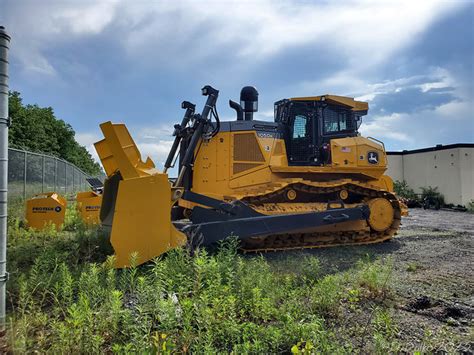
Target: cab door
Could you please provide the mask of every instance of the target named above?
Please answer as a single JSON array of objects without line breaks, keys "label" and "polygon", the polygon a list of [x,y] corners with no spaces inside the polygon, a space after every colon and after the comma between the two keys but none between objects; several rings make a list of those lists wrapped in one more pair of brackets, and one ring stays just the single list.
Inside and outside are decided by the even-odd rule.
[{"label": "cab door", "polygon": [[317,140],[317,125],[314,110],[308,110],[305,106],[293,105],[290,115],[288,133],[287,137],[288,145],[288,160],[290,165],[319,165],[319,159]]}]

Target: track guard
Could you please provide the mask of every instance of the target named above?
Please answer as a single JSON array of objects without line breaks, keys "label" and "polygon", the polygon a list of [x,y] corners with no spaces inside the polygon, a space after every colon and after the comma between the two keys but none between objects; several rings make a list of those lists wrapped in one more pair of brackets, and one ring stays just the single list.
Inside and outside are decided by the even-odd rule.
[{"label": "track guard", "polygon": [[242,201],[225,202],[192,192],[187,191],[182,195],[183,199],[209,207],[207,208],[197,206],[193,208],[193,213],[191,218],[192,224],[184,228],[190,240],[192,235],[202,234],[202,239],[198,242],[203,245],[210,245],[230,236],[234,236],[241,240],[245,240],[254,237],[284,234],[316,232],[322,228],[326,229],[350,222],[367,220],[370,216],[370,210],[367,204],[352,208],[344,208],[342,203],[341,208],[330,208],[325,211],[296,214],[264,215],[255,211]]}]

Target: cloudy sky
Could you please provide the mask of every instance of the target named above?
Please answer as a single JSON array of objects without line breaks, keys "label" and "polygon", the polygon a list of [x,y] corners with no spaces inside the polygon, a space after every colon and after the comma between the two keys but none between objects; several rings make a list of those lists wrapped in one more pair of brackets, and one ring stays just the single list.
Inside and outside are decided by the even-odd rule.
[{"label": "cloudy sky", "polygon": [[272,120],[273,102],[282,98],[330,93],[355,97],[369,102],[369,112],[361,128],[362,133],[384,140],[388,150],[414,149],[443,143],[474,142],[474,1],[468,1],[225,1],[111,1],[51,1],[0,0],[0,21],[12,36],[10,67],[11,89],[21,92],[25,102],[54,107],[57,116],[73,126],[78,140],[93,152],[92,143],[100,138],[99,123],[108,120],[126,123],[143,152],[160,164],[169,149],[171,126],[182,118],[181,101],[185,99],[203,105],[200,87],[208,83],[220,90],[218,109],[223,120],[234,119],[234,112],[227,106],[228,99],[237,100],[242,86],[253,85],[258,88],[260,101],[259,119]]}]

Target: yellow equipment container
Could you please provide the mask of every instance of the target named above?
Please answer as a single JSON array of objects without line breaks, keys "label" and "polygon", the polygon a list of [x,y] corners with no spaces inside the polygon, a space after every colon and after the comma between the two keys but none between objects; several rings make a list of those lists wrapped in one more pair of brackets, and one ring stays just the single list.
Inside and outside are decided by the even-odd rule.
[{"label": "yellow equipment container", "polygon": [[102,200],[102,195],[93,191],[87,191],[85,192],[79,192],[76,197],[76,207],[79,212],[84,223],[88,225],[100,224],[100,211]]},{"label": "yellow equipment container", "polygon": [[26,207],[27,205],[26,217],[28,226],[35,229],[40,230],[51,224],[53,224],[57,230],[61,229],[64,222],[65,212],[67,205],[66,199],[60,195],[54,192],[49,192],[47,193],[38,194],[27,200]]}]

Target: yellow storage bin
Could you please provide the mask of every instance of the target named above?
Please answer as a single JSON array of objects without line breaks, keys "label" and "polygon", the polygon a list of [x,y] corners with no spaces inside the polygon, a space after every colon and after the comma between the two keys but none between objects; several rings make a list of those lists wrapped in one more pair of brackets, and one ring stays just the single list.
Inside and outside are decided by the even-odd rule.
[{"label": "yellow storage bin", "polygon": [[79,192],[76,197],[77,202],[76,206],[85,224],[100,224],[100,211],[102,200],[102,195],[92,191],[88,191],[86,192]]},{"label": "yellow storage bin", "polygon": [[26,217],[28,226],[39,230],[42,229],[49,224],[54,224],[56,229],[59,230],[62,228],[64,221],[67,202],[65,198],[54,192],[49,192],[35,195],[26,202]]}]

